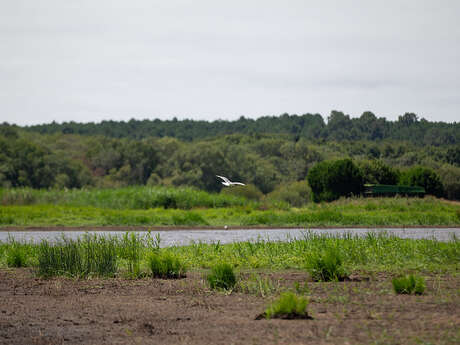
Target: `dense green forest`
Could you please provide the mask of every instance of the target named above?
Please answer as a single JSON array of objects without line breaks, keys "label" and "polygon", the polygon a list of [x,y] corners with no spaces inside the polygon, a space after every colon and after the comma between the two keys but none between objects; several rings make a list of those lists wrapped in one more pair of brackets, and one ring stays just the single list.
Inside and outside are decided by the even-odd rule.
[{"label": "dense green forest", "polygon": [[[411,181],[406,172],[420,165],[431,170],[442,184],[442,191],[436,195],[460,200],[460,123],[429,122],[408,112],[392,122],[366,111],[358,119],[334,110],[325,122],[319,114],[269,116],[253,120],[244,118],[234,121],[148,120],[123,122],[105,121],[98,123],[54,123],[27,127],[5,124],[0,125],[0,187],[62,188],[101,187],[117,187],[135,185],[190,186],[217,193],[223,188],[215,175],[221,175],[250,184],[246,192],[256,197],[262,193],[287,193],[305,189],[307,174],[314,165],[323,161],[350,158],[363,174],[363,182],[376,183]],[[391,170],[390,179],[381,175]]]},{"label": "dense green forest", "polygon": [[211,122],[204,121],[184,120],[179,121],[175,118],[171,120],[131,120],[127,122],[103,121],[99,123],[83,123],[68,122],[60,124],[54,123],[25,127],[26,130],[43,134],[61,133],[66,134],[99,135],[115,138],[123,138],[140,139],[152,137],[172,137],[184,141],[188,141],[232,134],[269,134],[276,133],[288,135],[298,139],[303,138],[309,140],[368,140],[373,141],[387,139],[409,141],[415,143],[435,146],[460,144],[460,123],[430,122],[424,119],[419,119],[415,113],[406,113],[393,122],[381,117],[379,118],[371,112],[365,112],[357,119],[338,111],[332,111],[326,123],[320,114],[316,114],[269,116],[261,117],[255,120],[242,117],[235,121],[227,121],[219,120]]}]

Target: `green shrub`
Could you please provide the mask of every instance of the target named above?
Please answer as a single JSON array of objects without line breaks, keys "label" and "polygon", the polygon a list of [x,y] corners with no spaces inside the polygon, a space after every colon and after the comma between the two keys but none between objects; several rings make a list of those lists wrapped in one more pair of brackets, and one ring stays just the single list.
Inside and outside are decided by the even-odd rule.
[{"label": "green shrub", "polygon": [[441,182],[439,175],[432,170],[428,168],[418,166],[409,169],[402,174],[399,183],[401,185],[415,186],[419,186],[425,188],[426,193],[434,196],[439,197],[443,196],[444,192],[444,188]]},{"label": "green shrub", "polygon": [[299,207],[308,203],[311,199],[311,190],[306,181],[299,181],[284,185],[279,187],[272,192],[267,195],[267,200],[273,203],[278,202],[287,202],[290,206]]},{"label": "green shrub", "polygon": [[6,258],[7,266],[10,267],[23,267],[27,266],[27,254],[25,250],[22,246],[14,244],[7,250],[6,254]]},{"label": "green shrub", "polygon": [[148,259],[149,267],[152,273],[152,276],[156,278],[171,279],[175,279],[185,277],[186,273],[186,266],[176,257],[168,253],[155,252],[150,255]]},{"label": "green shrub", "polygon": [[308,173],[307,179],[312,191],[313,201],[317,202],[324,201],[332,201],[344,196],[348,197],[354,195],[360,195],[363,189],[363,178],[360,169],[349,159],[343,159],[345,160],[328,161],[324,161],[315,165]]},{"label": "green shrub", "polygon": [[341,254],[337,248],[329,247],[324,250],[320,252],[318,251],[311,252],[306,258],[307,262],[306,263],[308,271],[312,277],[313,280],[318,281],[340,281],[345,279],[348,275],[343,265],[343,259]]},{"label": "green shrub", "polygon": [[272,303],[265,311],[265,316],[267,319],[276,318],[292,319],[299,318],[310,318],[307,313],[306,308],[309,302],[307,298],[297,295],[292,292],[286,292],[281,294],[280,298]]},{"label": "green shrub", "polygon": [[394,278],[392,281],[394,291],[398,294],[410,294],[414,293],[419,295],[423,293],[426,287],[424,278],[423,277],[411,274],[412,275],[405,276],[398,278]]},{"label": "green shrub", "polygon": [[452,200],[460,200],[460,167],[456,167],[451,165],[446,164],[442,166],[436,171],[438,172],[443,186],[445,191],[445,197]]},{"label": "green shrub", "polygon": [[228,290],[233,289],[236,283],[237,279],[232,266],[226,263],[220,263],[215,266],[211,269],[211,273],[207,277],[208,283],[212,289],[223,289]]},{"label": "green shrub", "polygon": [[399,174],[398,170],[386,165],[380,160],[367,160],[358,162],[358,165],[362,173],[364,183],[376,184],[395,185],[398,183]]}]

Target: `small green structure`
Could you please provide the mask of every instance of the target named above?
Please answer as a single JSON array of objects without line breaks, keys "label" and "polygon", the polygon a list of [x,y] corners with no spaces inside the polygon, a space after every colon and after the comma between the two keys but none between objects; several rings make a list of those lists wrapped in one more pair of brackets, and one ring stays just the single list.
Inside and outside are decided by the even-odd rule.
[{"label": "small green structure", "polygon": [[393,196],[397,195],[406,196],[414,196],[423,197],[426,193],[424,188],[419,186],[413,186],[391,185],[369,184],[364,184],[364,196]]}]

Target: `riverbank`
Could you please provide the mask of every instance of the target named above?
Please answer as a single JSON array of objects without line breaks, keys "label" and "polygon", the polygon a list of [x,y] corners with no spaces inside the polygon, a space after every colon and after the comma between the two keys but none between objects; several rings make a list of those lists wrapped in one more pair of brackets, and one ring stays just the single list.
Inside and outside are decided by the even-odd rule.
[{"label": "riverbank", "polygon": [[[361,272],[353,281],[323,283],[310,281],[308,275],[303,271],[243,272],[245,279],[255,276],[266,285],[257,288],[255,277],[250,290],[227,293],[212,291],[206,285],[203,273],[196,271],[179,280],[154,279],[148,278],[137,280],[95,278],[80,280],[66,278],[38,279],[30,269],[0,269],[0,298],[3,302],[0,314],[0,344],[150,344],[232,344],[348,344],[440,344],[451,345],[459,343],[460,313],[460,299],[457,290],[460,283],[458,275],[440,274],[426,274],[426,291],[422,296],[397,295],[392,291],[390,275],[384,273],[372,275]],[[296,284],[300,286],[300,293],[309,299],[308,312],[314,318],[307,320],[255,319],[282,290],[295,290]]]},{"label": "riverbank", "polygon": [[[254,230],[271,230],[275,231],[280,230],[304,230],[306,231],[314,229],[335,230],[346,230],[352,228],[348,226],[322,226],[301,228],[297,226],[280,226],[276,227],[266,226],[229,226],[225,227],[219,226],[157,226],[1,226],[0,232],[75,232],[75,231],[82,232],[153,232],[193,231],[236,230],[245,230],[249,231]],[[410,225],[406,226],[353,226],[352,229],[384,230],[387,229],[458,229],[460,225],[442,225],[438,226],[424,225]]]},{"label": "riverbank", "polygon": [[[93,344],[138,343],[173,344],[182,343],[217,344],[275,344],[279,343],[352,344],[416,344],[423,343],[456,344],[460,339],[460,303],[458,266],[460,249],[458,237],[443,243],[434,239],[403,239],[384,233],[370,233],[365,236],[332,236],[304,233],[304,237],[281,242],[260,238],[256,241],[237,242],[229,244],[196,242],[186,246],[161,247],[161,237],[155,234],[128,233],[119,237],[95,234],[72,240],[61,238],[58,242],[42,241],[38,244],[19,241],[0,242],[0,299],[5,302],[0,306],[0,344]],[[307,311],[310,318],[293,320],[267,319],[259,317],[271,302],[285,292],[291,292],[308,299]],[[177,259],[186,270],[181,279],[161,279],[152,275],[152,258],[157,256]],[[207,280],[210,270],[225,262],[234,269],[236,276],[235,286],[226,290],[213,290]],[[393,289],[392,278],[414,273],[425,282],[421,295],[397,294]],[[334,258],[331,270],[341,273],[343,278],[325,282],[314,278],[324,258]]]},{"label": "riverbank", "polygon": [[192,227],[213,229],[228,227],[232,228],[269,227],[363,227],[460,226],[460,205],[446,202],[431,197],[421,199],[403,198],[381,198],[377,199],[363,198],[344,199],[329,203],[311,204],[301,208],[265,208],[260,205],[213,208],[173,209],[167,208],[139,209],[117,209],[89,206],[76,206],[43,204],[25,205],[7,205],[0,208],[0,228],[65,227],[119,227],[124,229],[128,227],[145,228],[188,228]]}]

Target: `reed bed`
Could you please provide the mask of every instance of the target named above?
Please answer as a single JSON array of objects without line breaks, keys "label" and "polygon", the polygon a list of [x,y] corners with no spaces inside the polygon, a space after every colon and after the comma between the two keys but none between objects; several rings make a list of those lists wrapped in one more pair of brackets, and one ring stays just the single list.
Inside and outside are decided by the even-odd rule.
[{"label": "reed bed", "polygon": [[43,205],[50,204],[63,206],[84,207],[88,206],[98,208],[122,210],[122,209],[143,210],[155,208],[189,209],[198,207],[215,208],[247,205],[254,203],[243,198],[234,195],[210,193],[190,187],[178,187],[178,188],[159,186],[154,187],[138,186],[130,187],[106,189],[81,189],[61,190],[57,189],[43,190],[39,190],[28,188],[0,189],[0,200],[2,205]]},{"label": "reed bed", "polygon": [[254,242],[241,242],[224,245],[217,243],[213,244],[195,243],[189,246],[173,247],[168,249],[182,257],[190,267],[201,268],[210,268],[220,262],[227,262],[235,267],[257,269],[308,269],[313,258],[330,254],[333,257],[340,257],[340,264],[336,265],[340,272],[351,272],[355,270],[383,271],[390,270],[394,271],[417,270],[421,269],[431,271],[450,269],[458,269],[460,262],[460,240],[453,236],[449,242],[441,242],[434,239],[402,239],[386,233],[369,233],[364,237],[348,234],[342,236],[320,235],[305,231],[301,239],[288,238],[284,241],[273,241],[261,238]]},{"label": "reed bed", "polygon": [[36,267],[38,274],[43,276],[64,275],[83,277],[94,275],[101,276],[110,276],[119,275],[135,278],[151,274],[150,270],[152,254],[163,255],[174,258],[181,266],[193,269],[210,269],[224,263],[236,269],[295,269],[310,270],[315,257],[340,257],[339,265],[335,259],[332,275],[333,279],[341,279],[337,274],[350,273],[356,270],[402,272],[414,270],[432,272],[458,270],[460,263],[460,240],[453,236],[449,242],[442,242],[432,239],[403,239],[384,233],[370,233],[363,237],[348,234],[343,236],[321,235],[305,232],[302,238],[287,238],[284,242],[260,238],[253,242],[241,242],[223,245],[219,243],[194,243],[190,245],[160,248],[161,238],[148,232],[143,235],[128,233],[122,236],[87,235],[77,240],[59,238],[55,241],[44,241],[39,244],[11,242],[0,243],[0,264],[6,267],[8,254],[14,247],[23,246],[24,260],[28,265]]},{"label": "reed bed", "polygon": [[112,189],[49,190],[36,190],[28,188],[0,189],[0,226],[173,226],[252,226],[256,225],[275,226],[299,226],[303,227],[324,226],[412,226],[460,225],[460,205],[452,203],[447,203],[433,197],[415,198],[390,197],[384,198],[345,198],[329,203],[309,203],[300,208],[291,207],[285,203],[266,198],[256,202],[230,194],[213,194],[191,188],[153,187],[128,187]]}]

